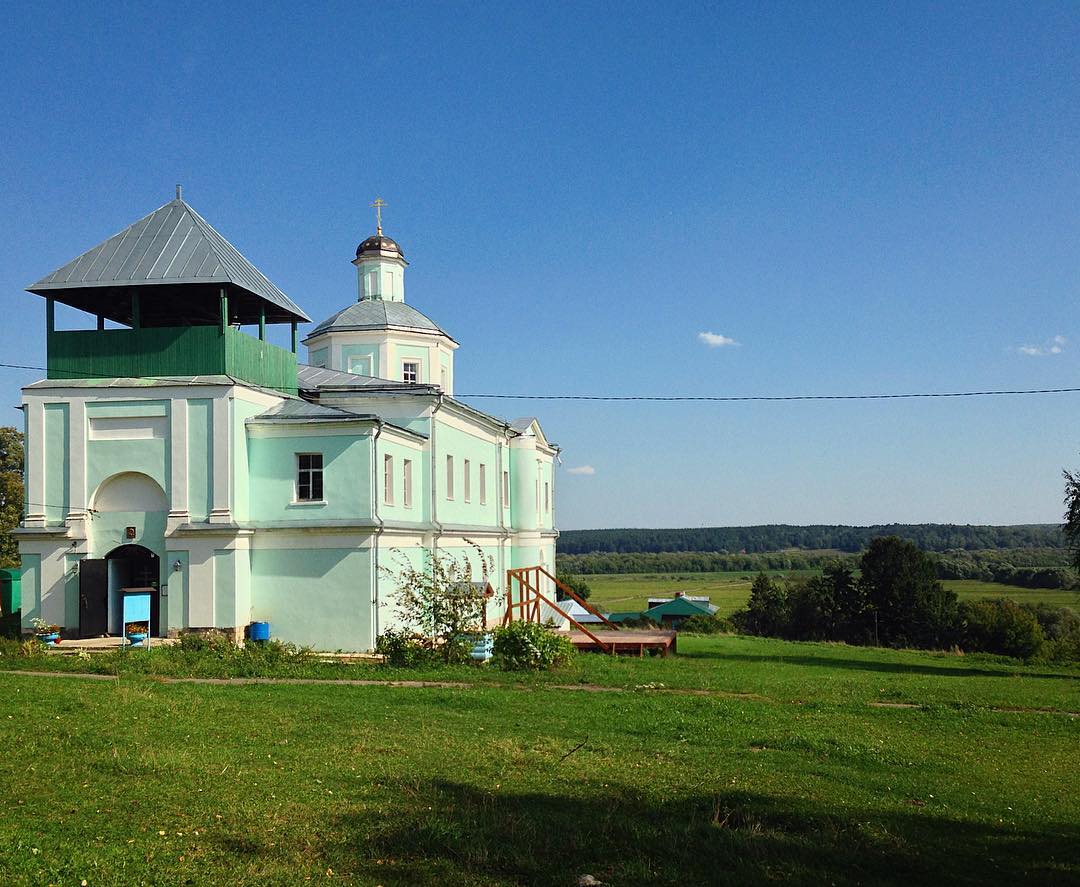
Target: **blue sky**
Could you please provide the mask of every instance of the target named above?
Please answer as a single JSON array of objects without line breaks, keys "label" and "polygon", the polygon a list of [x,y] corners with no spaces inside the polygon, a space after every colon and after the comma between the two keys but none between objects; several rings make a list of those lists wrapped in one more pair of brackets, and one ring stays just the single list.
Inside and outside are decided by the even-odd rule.
[{"label": "blue sky", "polygon": [[[406,298],[458,338],[458,393],[810,394],[1080,386],[1080,9],[1074,4],[522,4],[234,5],[17,4],[7,11],[0,94],[5,133],[0,142],[0,281],[8,323],[0,329],[4,363],[43,364],[44,308],[21,288],[171,198],[176,181],[191,204],[318,321],[356,298],[352,251],[374,227],[368,205],[377,193],[389,203],[384,225],[410,258]],[[1020,398],[826,403],[686,404],[472,401],[505,416],[536,414],[565,451],[557,502],[559,525],[572,527],[916,521],[1016,523],[1059,519],[1062,467],[1080,465],[1080,394]],[[8,405],[37,373],[0,370]],[[710,346],[701,332],[735,340]]]}]

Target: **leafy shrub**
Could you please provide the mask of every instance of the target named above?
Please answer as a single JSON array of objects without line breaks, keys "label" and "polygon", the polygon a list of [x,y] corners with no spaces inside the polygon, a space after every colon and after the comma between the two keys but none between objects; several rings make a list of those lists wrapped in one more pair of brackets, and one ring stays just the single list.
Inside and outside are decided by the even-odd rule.
[{"label": "leafy shrub", "polygon": [[505,670],[548,670],[568,663],[575,656],[575,649],[568,639],[536,623],[521,621],[516,621],[494,632],[493,660],[497,666]]},{"label": "leafy shrub", "polygon": [[1043,647],[1045,637],[1039,622],[1031,612],[1013,601],[1005,598],[989,598],[961,604],[961,621],[965,648],[972,650],[999,654],[1027,660],[1037,656]]},{"label": "leafy shrub", "polygon": [[[587,600],[591,593],[591,589],[587,582],[577,576],[560,572],[557,575],[557,580],[567,587],[582,600]],[[557,589],[557,600],[563,600],[568,598],[561,589]]]},{"label": "leafy shrub", "polygon": [[1050,662],[1065,663],[1080,662],[1080,616],[1069,607],[1057,607],[1044,603],[1035,605],[1023,603],[1022,607],[1037,619],[1046,639],[1041,655]]},{"label": "leafy shrub", "polygon": [[730,619],[715,616],[697,615],[686,619],[679,625],[679,631],[687,633],[704,634],[733,633],[735,628]]},{"label": "leafy shrub", "polygon": [[620,627],[631,629],[653,629],[661,627],[658,623],[649,616],[640,615],[640,616],[623,619],[618,623]]},{"label": "leafy shrub", "polygon": [[391,628],[383,632],[376,640],[375,652],[383,656],[385,664],[396,667],[414,667],[432,664],[438,658],[429,640],[414,634],[404,629],[395,629]]}]

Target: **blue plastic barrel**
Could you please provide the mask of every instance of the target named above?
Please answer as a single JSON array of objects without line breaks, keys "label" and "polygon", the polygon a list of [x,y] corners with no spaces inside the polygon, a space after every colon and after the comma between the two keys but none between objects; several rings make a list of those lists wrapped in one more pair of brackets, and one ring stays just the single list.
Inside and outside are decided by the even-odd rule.
[{"label": "blue plastic barrel", "polygon": [[268,622],[251,622],[249,630],[249,639],[252,641],[268,641],[270,638],[270,626]]}]

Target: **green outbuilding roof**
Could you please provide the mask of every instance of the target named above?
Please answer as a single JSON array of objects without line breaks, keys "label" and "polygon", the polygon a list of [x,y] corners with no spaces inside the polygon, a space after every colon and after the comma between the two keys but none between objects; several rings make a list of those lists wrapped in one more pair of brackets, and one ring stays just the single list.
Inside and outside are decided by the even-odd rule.
[{"label": "green outbuilding roof", "polygon": [[711,616],[718,610],[716,606],[703,602],[697,602],[683,596],[679,596],[644,611],[642,615],[658,622],[664,617],[672,617]]}]

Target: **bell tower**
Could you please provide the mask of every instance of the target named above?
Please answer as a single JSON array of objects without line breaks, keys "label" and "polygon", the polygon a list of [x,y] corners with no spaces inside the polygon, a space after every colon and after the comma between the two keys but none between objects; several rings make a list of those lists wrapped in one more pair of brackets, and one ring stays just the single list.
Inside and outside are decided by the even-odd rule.
[{"label": "bell tower", "polygon": [[370,205],[377,210],[377,231],[375,235],[366,239],[358,246],[353,264],[358,268],[358,301],[373,300],[404,302],[404,270],[407,265],[400,246],[392,239],[382,234],[381,211],[386,205],[380,197]]}]

